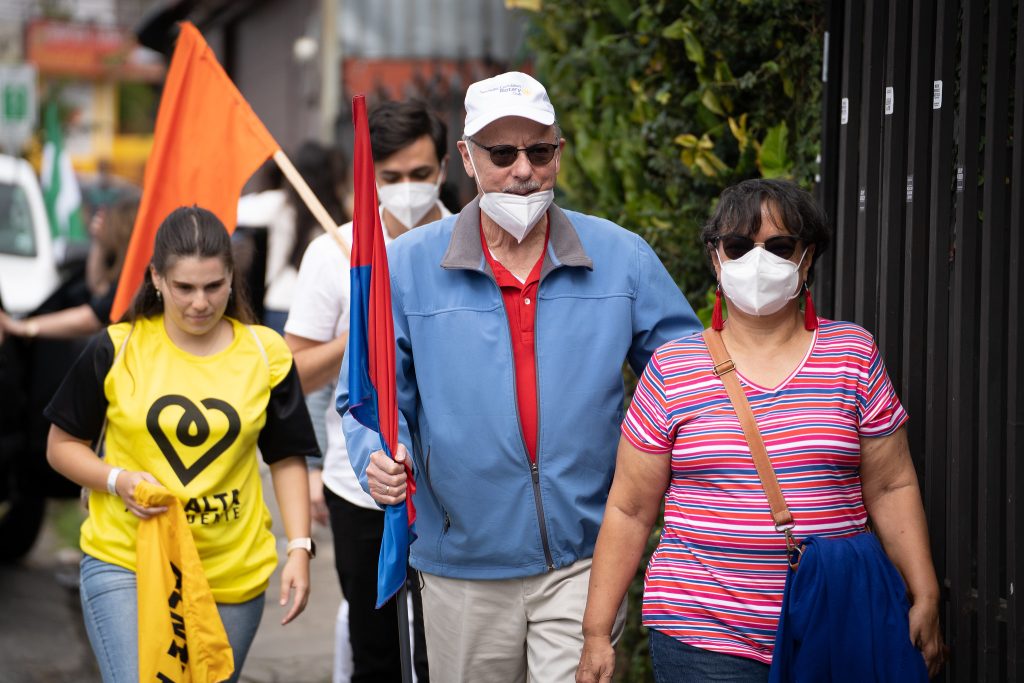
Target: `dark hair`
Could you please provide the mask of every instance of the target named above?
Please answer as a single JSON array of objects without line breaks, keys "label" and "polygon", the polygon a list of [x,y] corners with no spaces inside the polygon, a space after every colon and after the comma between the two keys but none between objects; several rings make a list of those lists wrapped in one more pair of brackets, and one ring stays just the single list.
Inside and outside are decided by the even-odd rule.
[{"label": "dark hair", "polygon": [[[152,266],[162,277],[177,260],[184,257],[219,258],[232,274],[232,293],[229,298],[225,314],[247,324],[255,323],[255,319],[249,304],[243,278],[234,265],[231,239],[220,219],[209,210],[194,205],[175,209],[163,220],[156,234],[151,261]],[[122,321],[134,321],[162,312],[163,307],[152,279],[150,269],[146,268],[143,281]]]},{"label": "dark hair", "polygon": [[827,249],[830,243],[830,234],[825,215],[810,194],[791,181],[776,179],[750,179],[726,188],[720,196],[714,213],[702,229],[700,237],[709,250],[714,248],[721,237],[727,235],[740,235],[752,238],[760,229],[762,224],[762,206],[766,204],[775,224],[781,229],[795,236],[807,246],[814,246],[813,260],[807,276],[810,282],[813,264]]},{"label": "dark hair", "polygon": [[368,117],[368,122],[372,144],[372,154],[374,161],[382,161],[426,135],[430,137],[434,145],[438,163],[443,160],[447,152],[447,126],[439,116],[429,109],[426,103],[421,100],[412,99],[403,101],[385,101],[376,106]]},{"label": "dark hair", "polygon": [[[339,188],[344,185],[346,173],[344,160],[340,150],[326,147],[316,142],[307,141],[300,146],[294,155],[293,162],[296,168],[337,225],[346,222],[347,218],[339,194]],[[321,226],[293,186],[289,183],[287,190],[290,203],[295,212],[295,232],[288,261],[293,266],[298,269],[306,249]]]},{"label": "dark hair", "polygon": [[102,208],[103,236],[95,245],[105,253],[103,279],[113,284],[119,276],[127,250],[139,204],[139,197],[122,197]]}]

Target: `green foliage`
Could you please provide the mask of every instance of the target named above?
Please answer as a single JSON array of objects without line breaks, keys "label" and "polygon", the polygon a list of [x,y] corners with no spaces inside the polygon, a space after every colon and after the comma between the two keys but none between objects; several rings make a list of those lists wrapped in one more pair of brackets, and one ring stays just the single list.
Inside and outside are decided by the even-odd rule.
[{"label": "green foliage", "polygon": [[54,529],[59,547],[66,548],[79,549],[80,527],[87,515],[80,499],[76,498],[71,500],[60,500],[50,501],[48,506],[47,515]]},{"label": "green foliage", "polygon": [[546,84],[568,141],[559,180],[564,204],[606,217],[641,234],[649,241],[696,308],[702,305],[711,277],[698,234],[722,188],[751,176],[790,177],[809,187],[814,175],[820,135],[820,70],[823,9],[819,0],[635,0],[546,0],[533,20],[529,44],[541,80]]},{"label": "green foliage", "polygon": [[[789,177],[809,188],[816,172],[820,137],[821,45],[824,7],[820,0],[547,0],[534,16],[529,44],[540,79],[548,88],[567,142],[558,183],[563,204],[608,218],[642,235],[654,248],[707,326],[714,300],[713,277],[698,235],[721,190],[749,177]],[[617,648],[616,681],[653,681],[646,632],[639,622],[644,568],[660,533],[660,524],[648,541],[645,557],[629,590],[630,608],[626,628]]]},{"label": "green foliage", "polygon": [[154,131],[156,115],[159,103],[159,92],[149,84],[130,82],[123,82],[118,85],[118,110],[119,132],[129,134],[144,134]]}]

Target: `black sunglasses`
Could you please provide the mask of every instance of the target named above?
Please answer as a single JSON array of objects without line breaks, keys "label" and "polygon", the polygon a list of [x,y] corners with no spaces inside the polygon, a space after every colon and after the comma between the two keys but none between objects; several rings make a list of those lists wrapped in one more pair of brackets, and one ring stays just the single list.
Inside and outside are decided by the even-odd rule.
[{"label": "black sunglasses", "polygon": [[551,162],[558,148],[558,144],[548,143],[538,143],[525,147],[517,147],[507,144],[488,146],[483,145],[470,138],[470,142],[488,152],[492,163],[498,167],[507,167],[512,165],[517,159],[519,152],[525,152],[530,163],[535,166],[544,166]]},{"label": "black sunglasses", "polygon": [[756,246],[760,246],[773,255],[786,259],[791,258],[801,240],[794,236],[776,236],[769,238],[764,242],[756,242],[748,237],[736,235],[720,236],[717,241],[720,242],[727,257],[731,260],[739,259],[746,254]]}]

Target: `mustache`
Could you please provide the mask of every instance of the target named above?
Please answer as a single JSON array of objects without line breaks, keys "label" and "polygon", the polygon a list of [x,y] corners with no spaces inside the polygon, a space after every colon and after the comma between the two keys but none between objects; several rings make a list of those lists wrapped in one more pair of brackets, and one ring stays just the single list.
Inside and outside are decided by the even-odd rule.
[{"label": "mustache", "polygon": [[541,183],[536,180],[526,180],[524,181],[516,181],[502,188],[502,192],[522,195],[534,192],[541,188]]}]

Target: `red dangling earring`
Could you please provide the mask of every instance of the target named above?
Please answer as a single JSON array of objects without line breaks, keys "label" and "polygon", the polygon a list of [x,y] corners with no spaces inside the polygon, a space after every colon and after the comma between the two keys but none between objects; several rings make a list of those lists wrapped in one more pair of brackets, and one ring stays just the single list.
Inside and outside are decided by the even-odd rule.
[{"label": "red dangling earring", "polygon": [[805,329],[809,331],[817,330],[818,326],[818,319],[813,304],[810,289],[805,281],[804,286],[805,300],[804,317]]},{"label": "red dangling earring", "polygon": [[716,287],[715,298],[715,303],[713,308],[712,323],[712,329],[719,331],[724,330],[724,321],[722,311],[722,302],[721,287],[720,284]]}]

